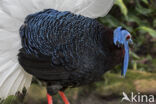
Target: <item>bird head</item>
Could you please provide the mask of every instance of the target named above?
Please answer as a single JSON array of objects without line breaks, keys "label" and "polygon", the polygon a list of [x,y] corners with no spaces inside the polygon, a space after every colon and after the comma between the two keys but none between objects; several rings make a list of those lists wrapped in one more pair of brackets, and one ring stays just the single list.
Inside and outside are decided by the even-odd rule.
[{"label": "bird head", "polygon": [[113,41],[115,45],[119,48],[123,47],[124,49],[124,60],[123,64],[122,73],[120,73],[124,76],[125,76],[127,71],[129,59],[129,46],[130,48],[133,44],[133,42],[131,38],[131,34],[125,29],[120,26],[121,27],[116,28],[114,31],[114,39],[113,37],[114,40]]}]

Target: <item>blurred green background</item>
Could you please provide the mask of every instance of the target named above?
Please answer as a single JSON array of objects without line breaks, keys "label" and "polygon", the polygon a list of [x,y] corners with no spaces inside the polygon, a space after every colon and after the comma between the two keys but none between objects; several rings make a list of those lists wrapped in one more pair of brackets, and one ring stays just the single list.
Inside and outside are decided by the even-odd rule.
[{"label": "blurred green background", "polygon": [[[142,94],[147,94],[147,95],[151,94],[156,95],[156,0],[116,0],[115,4],[111,10],[108,15],[102,18],[98,18],[98,20],[107,26],[113,29],[119,26],[125,27],[132,35],[133,40],[135,44],[134,45],[130,52],[130,62],[128,72],[125,78],[122,78],[120,74],[121,69],[121,65],[117,66],[115,69],[110,72],[107,72],[101,79],[101,81],[82,87],[69,89],[65,92],[69,99],[72,104],[119,104],[121,103],[122,93],[123,91],[129,94],[132,92],[136,93],[140,92]],[[47,104],[46,97],[46,90],[38,80],[34,79],[33,83],[30,88],[28,92],[24,91],[23,90],[23,94],[18,94],[15,96],[11,96],[1,103],[4,104]],[[55,95],[54,98],[54,104],[63,104],[63,103],[59,95]],[[128,102],[123,102],[122,104],[128,104]]]}]

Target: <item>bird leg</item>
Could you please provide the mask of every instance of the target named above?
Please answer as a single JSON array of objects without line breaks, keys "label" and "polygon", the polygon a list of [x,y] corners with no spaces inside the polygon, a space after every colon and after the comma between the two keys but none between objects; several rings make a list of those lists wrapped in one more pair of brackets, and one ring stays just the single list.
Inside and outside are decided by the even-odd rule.
[{"label": "bird leg", "polygon": [[62,86],[58,84],[47,83],[47,94],[48,104],[53,104],[52,97],[51,95],[55,95],[55,94],[59,93],[59,95],[60,95],[62,99],[65,104],[70,104],[67,98],[64,93],[65,92],[60,91],[61,88],[62,90]]},{"label": "bird leg", "polygon": [[65,104],[70,104],[67,98],[64,93],[65,92],[59,91],[59,93],[61,97]]},{"label": "bird leg", "polygon": [[48,93],[47,96],[48,104],[53,104],[52,95],[51,97]]}]

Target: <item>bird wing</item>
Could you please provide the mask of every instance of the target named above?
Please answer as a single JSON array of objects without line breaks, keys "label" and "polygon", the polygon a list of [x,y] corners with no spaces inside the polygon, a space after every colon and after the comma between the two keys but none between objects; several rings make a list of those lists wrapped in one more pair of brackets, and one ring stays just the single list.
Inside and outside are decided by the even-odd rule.
[{"label": "bird wing", "polygon": [[40,11],[44,9],[52,8],[61,11],[69,11],[76,14],[80,14],[91,18],[95,18],[103,16],[105,16],[113,5],[113,0],[0,0],[0,52],[0,98],[5,98],[10,95],[14,95],[17,91],[22,91],[23,87],[29,88],[31,82],[32,76],[26,73],[19,64],[17,58],[18,51],[21,47],[21,42],[19,34],[19,29],[22,24],[23,24],[24,20],[25,17],[30,14]]}]

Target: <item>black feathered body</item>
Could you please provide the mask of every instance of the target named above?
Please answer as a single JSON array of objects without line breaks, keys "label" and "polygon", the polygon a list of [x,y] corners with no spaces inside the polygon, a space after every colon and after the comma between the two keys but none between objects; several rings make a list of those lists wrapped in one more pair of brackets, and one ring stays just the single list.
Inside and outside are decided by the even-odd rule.
[{"label": "black feathered body", "polygon": [[69,12],[60,12],[52,9],[48,9],[28,16],[25,20],[25,23],[21,26],[20,30],[20,34],[22,43],[22,48],[19,54],[19,61],[23,68],[29,73],[41,80],[50,83],[50,85],[57,85],[61,86],[60,89],[63,89],[69,86],[75,87],[93,82],[99,79],[101,75],[118,64],[122,62],[122,54],[123,56],[122,50],[113,45],[113,33],[110,29],[106,28],[100,23],[97,20],[88,18],[83,16],[73,14]]}]

